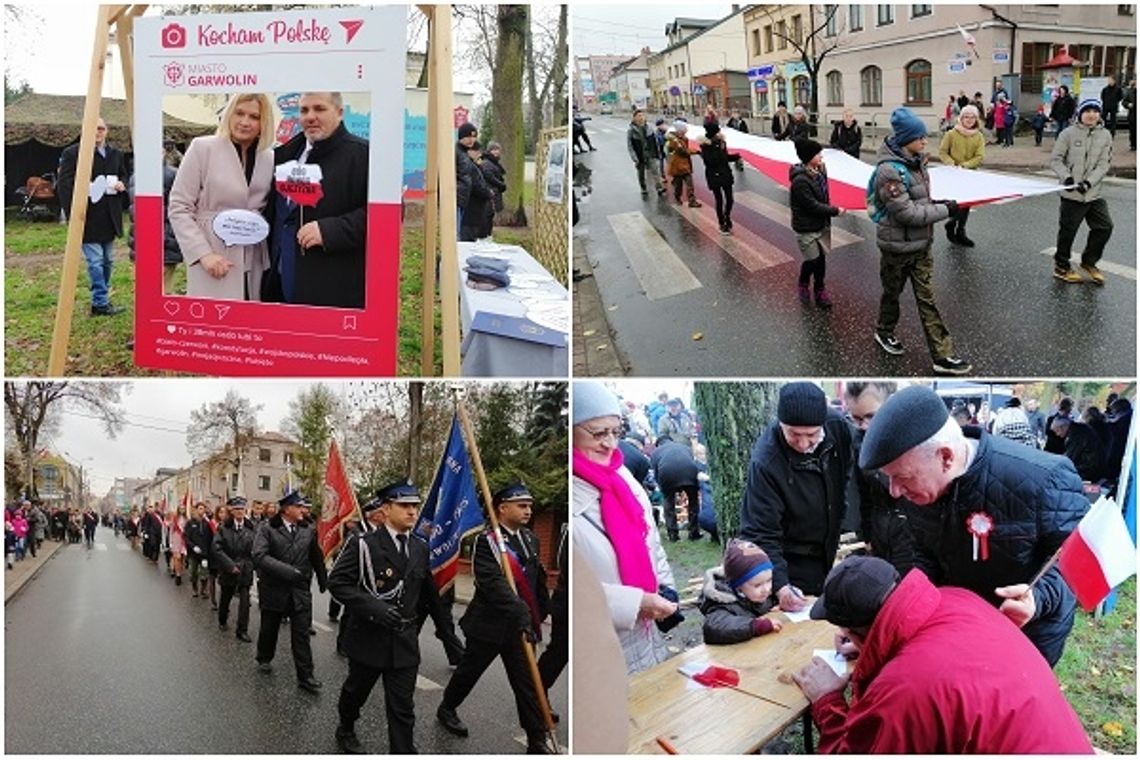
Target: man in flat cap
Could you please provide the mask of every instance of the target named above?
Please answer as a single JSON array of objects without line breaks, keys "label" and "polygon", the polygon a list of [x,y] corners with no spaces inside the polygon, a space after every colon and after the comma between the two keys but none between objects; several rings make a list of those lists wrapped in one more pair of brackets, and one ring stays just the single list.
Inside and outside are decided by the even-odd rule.
[{"label": "man in flat cap", "polygon": [[316,694],[323,684],[314,677],[314,667],[309,638],[312,616],[311,581],[315,573],[321,591],[325,591],[327,579],[323,555],[319,547],[314,524],[303,522],[307,510],[305,499],[296,491],[292,491],[278,502],[279,513],[257,530],[252,550],[252,557],[259,576],[259,606],[261,610],[261,620],[257,645],[257,661],[262,672],[269,673],[276,648],[278,633],[282,618],[287,615],[290,623],[292,653],[299,687]]},{"label": "man in flat cap", "polygon": [[514,483],[493,494],[493,504],[506,545],[517,591],[512,591],[503,573],[500,551],[492,531],[487,531],[476,540],[474,554],[475,594],[460,624],[466,636],[466,650],[463,658],[448,684],[436,715],[447,730],[458,736],[466,736],[468,731],[456,711],[497,656],[501,658],[516,702],[520,723],[527,735],[527,754],[547,754],[546,729],[524,651],[523,634],[531,641],[541,641],[541,622],[548,615],[549,603],[545,571],[541,563],[538,537],[525,525],[530,521],[533,498],[524,484]]},{"label": "man in flat cap", "polygon": [[[850,676],[840,676],[820,657],[791,675],[811,703],[811,714],[820,731],[819,753],[892,754],[1085,754],[1093,752],[1082,725],[1062,693],[1054,675],[1029,642],[1004,621],[1001,615],[970,591],[953,587],[936,588],[918,569],[901,578],[895,568],[880,558],[855,556],[837,565],[829,574],[821,597],[812,605],[811,618],[829,620],[861,650]],[[843,694],[849,679],[853,687],[850,705]],[[1011,728],[1010,716],[1031,730]]]},{"label": "man in flat cap", "polygon": [[969,589],[996,606],[1026,634],[1052,667],[1059,660],[1074,619],[1075,598],[1054,566],[1030,589],[1027,584],[1070,534],[1090,507],[1071,461],[998,437],[972,426],[962,428],[949,417],[945,404],[929,387],[915,385],[896,393],[879,409],[864,439],[858,465],[865,470],[878,469],[889,479],[891,497],[907,499],[916,506],[908,511],[915,548],[915,564],[937,585],[952,585]]},{"label": "man in flat cap", "polygon": [[852,467],[852,435],[850,425],[839,413],[829,408],[824,392],[811,382],[792,382],[780,388],[776,422],[760,435],[752,450],[741,514],[740,538],[754,542],[766,552],[773,564],[773,584],[781,609],[795,611],[808,606],[803,594],[819,594],[837,553],[840,529],[847,508],[846,491]]},{"label": "man in flat cap", "polygon": [[236,592],[239,600],[236,627],[236,637],[243,642],[250,642],[248,627],[250,612],[250,591],[254,576],[253,548],[256,531],[251,521],[246,518],[246,498],[236,495],[227,501],[229,516],[219,527],[213,541],[210,561],[218,568],[218,581],[222,589],[218,609],[219,628],[226,631],[231,601]]},{"label": "man in flat cap", "polygon": [[402,480],[378,491],[375,499],[360,507],[372,529],[349,537],[329,576],[329,590],[346,608],[342,646],[349,661],[349,671],[338,700],[339,725],[336,730],[337,743],[345,753],[359,754],[365,751],[353,728],[376,682],[382,677],[390,754],[414,754],[418,751],[413,742],[415,684],[420,659],[417,618],[423,612],[438,607],[440,603],[430,571],[427,545],[411,536],[422,503],[416,487]]}]

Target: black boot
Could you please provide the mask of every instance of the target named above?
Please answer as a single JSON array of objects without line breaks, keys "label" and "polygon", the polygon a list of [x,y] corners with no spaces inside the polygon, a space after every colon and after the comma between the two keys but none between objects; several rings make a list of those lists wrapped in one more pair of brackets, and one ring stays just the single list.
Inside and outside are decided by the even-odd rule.
[{"label": "black boot", "polygon": [[338,724],[336,729],[335,736],[338,746],[345,754],[364,754],[365,751],[363,746],[356,735],[353,727],[342,724]]},{"label": "black boot", "polygon": [[447,731],[455,735],[461,737],[465,737],[469,735],[469,730],[461,720],[455,710],[441,703],[437,711],[437,718]]},{"label": "black boot", "polygon": [[957,235],[956,235],[958,244],[964,247],[971,248],[975,246],[974,242],[966,236],[964,225],[960,225],[957,229]]},{"label": "black boot", "polygon": [[952,219],[945,224],[948,239],[951,243],[958,244],[959,240],[956,230],[957,223],[955,219]]}]

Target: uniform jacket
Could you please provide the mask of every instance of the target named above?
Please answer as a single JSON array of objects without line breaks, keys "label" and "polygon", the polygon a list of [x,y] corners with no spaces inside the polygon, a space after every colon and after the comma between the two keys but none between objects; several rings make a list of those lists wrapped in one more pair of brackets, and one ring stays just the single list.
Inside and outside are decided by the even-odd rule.
[{"label": "uniform jacket", "polygon": [[674,132],[668,135],[666,143],[666,153],[668,157],[666,169],[668,175],[674,177],[692,174],[693,169],[687,136],[683,136]]},{"label": "uniform jacket", "polygon": [[813,175],[803,163],[792,165],[789,170],[790,184],[789,190],[793,230],[800,233],[819,232],[829,227],[831,217],[839,215],[841,209],[830,204],[827,175],[825,169],[821,166],[819,172]]},{"label": "uniform jacket", "polygon": [[[211,561],[217,566],[219,581],[224,585],[252,586],[254,573],[253,547],[257,529],[256,524],[247,518],[239,531],[234,520],[230,518],[219,526],[213,542]],[[232,571],[235,566],[241,570],[236,576]]]},{"label": "uniform jacket", "polygon": [[259,578],[259,603],[262,609],[275,612],[286,612],[291,597],[294,608],[311,608],[311,580],[315,573],[322,592],[327,584],[327,574],[313,523],[298,523],[291,536],[281,517],[276,515],[272,520],[260,526],[254,538],[252,556]]},{"label": "uniform jacket", "polygon": [[[674,442],[669,442],[657,447],[650,458],[656,481],[664,493],[671,493],[683,488],[697,485],[698,466],[688,445]],[[698,505],[690,505],[694,510]]]},{"label": "uniform jacket", "polygon": [[184,528],[184,540],[188,555],[196,558],[209,560],[213,536],[213,533],[207,520],[194,517],[188,520]]},{"label": "uniform jacket", "polygon": [[[1001,600],[993,592],[996,587],[1028,582],[1068,536],[1089,508],[1079,477],[1070,460],[988,434],[977,427],[965,427],[964,433],[978,442],[977,452],[967,471],[951,484],[946,493],[932,505],[914,507],[908,511],[915,541],[916,563],[936,585],[953,585],[971,590],[997,607]],[[1056,567],[1049,570],[1034,588],[1037,608],[1035,620],[1052,621],[1070,614],[1075,600]],[[973,538],[966,526],[971,513],[986,512],[994,524],[988,539],[989,560],[973,561]]]},{"label": "uniform jacket", "polygon": [[[877,172],[874,189],[878,203],[885,207],[886,213],[877,224],[877,244],[882,252],[894,254],[918,253],[924,250],[932,243],[934,223],[948,219],[950,212],[946,205],[932,203],[929,193],[929,176],[927,172],[925,155],[910,156],[904,148],[895,146],[893,136],[885,140],[877,155]],[[905,183],[895,165],[897,161],[905,166],[908,177]]]},{"label": "uniform jacket", "polygon": [[[82,242],[105,243],[122,236],[123,193],[106,194],[96,203],[92,203],[88,197],[87,213]],[[105,157],[95,150],[91,173],[87,181],[79,181],[79,191],[87,196],[89,182],[102,175],[114,175],[126,185],[128,181],[126,164],[122,152],[105,142]],[[64,148],[61,154],[58,174],[57,189],[65,213],[70,215],[73,194],[77,183],[76,175],[79,145],[77,143]]]},{"label": "uniform jacket", "polygon": [[1101,183],[1110,168],[1112,155],[1112,135],[1099,121],[1095,126],[1089,128],[1078,122],[1064,130],[1057,139],[1051,156],[1050,167],[1061,181],[1071,176],[1076,184],[1086,180],[1091,186],[1083,195],[1075,190],[1061,191],[1061,197],[1069,200],[1088,203],[1101,197]]},{"label": "uniform jacket", "polygon": [[772,609],[771,600],[760,603],[754,603],[734,591],[726,579],[722,567],[706,570],[705,580],[698,602],[698,608],[704,616],[703,635],[705,644],[734,644],[750,640],[756,636],[752,628],[752,622]]},{"label": "uniform jacket", "polygon": [[811,593],[819,593],[820,588],[806,588],[802,578],[789,578],[789,556],[794,555],[798,563],[811,564],[819,574],[819,587],[837,552],[841,523],[846,511],[846,486],[852,465],[851,426],[837,412],[829,411],[824,424],[825,437],[812,456],[806,457],[795,452],[786,444],[776,421],[760,435],[752,449],[741,515],[740,537],[754,542],[764,550],[773,564],[773,589],[777,590],[790,582]]},{"label": "uniform jacket", "polygon": [[[171,192],[168,215],[187,268],[187,293],[192,296],[241,300],[245,298],[245,272],[249,271],[252,284],[259,286],[262,274],[268,265],[267,242],[246,246],[227,246],[213,230],[214,219],[223,211],[242,209],[261,214],[265,211],[273,180],[273,156],[270,150],[255,152],[252,180],[248,182],[235,144],[226,136],[195,137],[180,165]],[[198,262],[209,253],[220,254],[234,265],[223,279],[214,278]],[[256,287],[249,296],[256,301],[258,294]]]},{"label": "uniform jacket", "polygon": [[[367,217],[369,146],[367,141],[350,134],[342,123],[328,138],[315,143],[306,161],[321,166],[323,196],[316,206],[304,208],[304,222],[317,221],[324,245],[297,252],[293,303],[363,309],[365,289],[365,245]],[[279,164],[299,158],[306,145],[306,136],[302,132],[275,150],[275,163]],[[299,227],[301,206],[293,206],[282,221],[294,237]]]},{"label": "uniform jacket", "polygon": [[[1093,752],[1080,722],[1063,695],[1047,663],[1013,624],[970,592],[956,588],[936,588],[919,572],[910,572],[888,598],[871,627],[851,676],[852,698],[849,706],[840,691],[814,701],[810,709],[821,734],[818,750],[822,753],[890,754],[1042,754],[1087,753]],[[1024,730],[1012,730],[1008,717],[1016,715]]]},{"label": "uniform jacket", "polygon": [[[426,615],[438,614],[441,603],[430,572],[428,547],[424,542],[409,535],[407,556],[402,555],[387,528],[381,528],[365,534],[353,533],[341,551],[328,578],[329,592],[351,612],[342,624],[347,626],[342,638],[341,647],[350,659],[377,669],[409,668],[418,666],[420,659],[417,620]],[[394,594],[387,600],[376,598],[365,585],[366,572],[361,565],[361,544],[370,558],[376,584],[375,591],[381,595]],[[394,605],[406,623],[395,630],[383,622],[385,609]]]},{"label": "uniform jacket", "polygon": [[[523,597],[512,592],[504,576],[497,553],[492,548],[493,537],[485,532],[477,538],[473,555],[473,567],[475,579],[475,593],[467,610],[460,622],[460,626],[468,637],[498,643],[522,631],[533,630],[531,613]],[[509,536],[506,528],[501,526],[503,536],[525,570],[538,607],[539,620],[544,620],[549,613],[549,596],[546,584],[546,574],[540,560],[538,537],[525,525],[513,536]]]},{"label": "uniform jacket", "polygon": [[842,120],[835,124],[829,141],[830,147],[841,150],[858,159],[863,138],[860,126],[855,121],[849,129]]},{"label": "uniform jacket", "polygon": [[980,129],[974,130],[974,134],[968,136],[963,134],[957,128],[950,128],[942,138],[939,149],[939,157],[943,164],[969,169],[977,169],[985,159],[985,137]]},{"label": "uniform jacket", "polygon": [[717,187],[731,187],[734,183],[734,176],[731,167],[732,163],[741,160],[738,154],[728,152],[726,144],[722,138],[713,142],[702,136],[698,142],[700,146],[700,153],[704,162],[706,182],[710,189]]}]

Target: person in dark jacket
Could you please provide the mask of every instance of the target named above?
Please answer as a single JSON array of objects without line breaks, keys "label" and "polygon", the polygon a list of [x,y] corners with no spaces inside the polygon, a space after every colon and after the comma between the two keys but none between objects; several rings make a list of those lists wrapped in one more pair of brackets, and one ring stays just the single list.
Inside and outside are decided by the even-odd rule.
[{"label": "person in dark jacket", "polygon": [[1105,468],[1104,477],[1115,483],[1120,477],[1124,455],[1130,435],[1133,411],[1132,404],[1126,399],[1117,397],[1108,408],[1107,422],[1108,430],[1108,444],[1105,451]]},{"label": "person in dark jacket", "polygon": [[264,300],[282,300],[286,303],[361,309],[365,306],[365,252],[367,221],[369,142],[352,135],[343,124],[343,100],[340,92],[305,92],[300,99],[300,118],[303,131],[275,150],[275,164],[280,165],[290,161],[319,165],[322,175],[322,196],[315,207],[301,207],[275,192],[269,205],[271,221],[270,254],[271,266],[280,278],[281,293],[263,293]]},{"label": "person in dark jacket", "polygon": [[497,657],[501,659],[514,695],[520,723],[527,735],[527,754],[549,754],[545,726],[523,648],[541,639],[541,623],[548,613],[549,602],[538,537],[525,525],[530,519],[533,499],[524,485],[516,483],[497,491],[492,498],[510,557],[517,593],[512,591],[503,573],[500,554],[493,532],[488,531],[477,538],[474,551],[475,594],[460,624],[466,635],[467,648],[463,660],[447,683],[436,717],[448,731],[458,736],[468,736],[468,730],[456,712],[485,671]]},{"label": "person in dark jacket", "polygon": [[[99,118],[96,125],[95,148],[90,177],[87,181],[79,180],[80,191],[88,197],[82,241],[82,248],[87,264],[91,293],[91,316],[110,316],[120,313],[123,309],[112,306],[108,299],[113,261],[114,239],[122,236],[122,194],[126,189],[127,170],[123,152],[106,142],[107,126],[103,119]],[[57,189],[64,212],[70,217],[73,196],[77,180],[79,143],[65,147],[61,154],[58,173]],[[87,191],[89,184],[98,180],[104,184],[105,191],[98,200],[93,201]]]},{"label": "person in dark jacket", "polygon": [[1069,92],[1069,88],[1065,85],[1060,85],[1057,98],[1053,102],[1049,117],[1055,124],[1055,137],[1059,137],[1061,133],[1069,124],[1076,110],[1076,102]]},{"label": "person in dark jacket", "polygon": [[1053,424],[1058,417],[1072,417],[1074,404],[1073,400],[1068,397],[1064,397],[1058,402],[1057,411],[1046,419],[1045,426],[1046,435],[1044,447],[1045,452],[1061,455],[1065,453],[1064,439],[1054,433]]},{"label": "person in dark jacket", "polygon": [[698,600],[698,608],[704,616],[702,631],[705,644],[736,644],[782,629],[781,622],[764,616],[772,609],[772,564],[766,553],[752,542],[731,538],[726,548],[722,567],[709,569],[705,575],[705,582]]},{"label": "person in dark jacket", "polygon": [[639,442],[635,439],[627,438],[620,441],[618,445],[622,452],[625,466],[639,483],[648,490],[645,483],[651,472],[651,460],[644,453]]},{"label": "person in dark jacket", "polygon": [[205,597],[213,533],[209,523],[206,519],[206,505],[200,502],[195,505],[194,515],[187,522],[184,529],[184,535],[190,572],[189,576],[194,598]]},{"label": "person in dark jacket", "polygon": [[797,140],[810,139],[812,136],[811,126],[807,119],[807,115],[806,111],[802,105],[796,105],[793,110],[791,118],[787,125],[786,129],[778,139],[788,140],[793,142]]},{"label": "person in dark jacket", "polygon": [[493,190],[482,167],[483,161],[482,145],[476,140],[467,150],[468,157],[474,170],[471,174],[472,186],[470,197],[464,210],[458,239],[463,242],[473,242],[482,237],[489,219],[493,218]]},{"label": "person in dark jacket", "polygon": [[829,189],[826,169],[822,160],[822,146],[813,139],[795,141],[795,149],[801,163],[790,167],[790,203],[792,215],[792,227],[796,234],[797,243],[804,260],[801,265],[797,289],[800,301],[805,305],[811,304],[811,291],[809,287],[814,277],[814,293],[816,304],[822,308],[831,308],[832,300],[825,286],[826,256],[831,247],[831,218],[843,214],[842,209],[830,204]]},{"label": "person in dark jacket", "polygon": [[[865,471],[855,466],[853,476],[859,498],[860,530],[868,553],[882,558],[894,566],[904,576],[914,565],[914,541],[910,531],[908,516],[909,502],[891,497],[885,478],[877,471]],[[854,381],[845,383],[844,390],[848,417],[855,429],[853,436],[853,456],[857,460],[867,430],[882,404],[897,391],[897,384],[888,382],[866,382]]]},{"label": "person in dark jacket", "polygon": [[705,125],[705,136],[699,140],[701,158],[704,162],[706,183],[714,196],[720,230],[722,234],[730,234],[732,229],[731,214],[734,202],[733,193],[734,176],[730,168],[730,163],[741,160],[739,155],[729,152],[718,123],[714,121]]},{"label": "person in dark jacket", "polygon": [[790,124],[791,116],[788,112],[786,103],[780,100],[777,105],[777,109],[772,119],[771,128],[773,138],[777,140],[784,140]]},{"label": "person in dark jacket", "polygon": [[478,169],[470,158],[469,151],[477,141],[477,128],[468,121],[457,128],[457,141],[455,146],[457,205],[457,216],[456,229],[458,234],[462,227],[464,213],[470,201],[473,188],[477,181],[473,173]]},{"label": "person in dark jacket", "polygon": [[162,518],[157,512],[154,504],[147,504],[145,513],[141,522],[141,531],[143,539],[143,553],[146,558],[155,563],[158,561],[159,551],[163,529]]},{"label": "person in dark jacket", "polygon": [[829,142],[830,147],[841,150],[855,158],[859,158],[863,136],[859,125],[852,110],[845,108],[842,120],[835,123]]},{"label": "person in dark jacket", "polygon": [[290,623],[292,652],[299,686],[315,694],[324,685],[314,677],[314,668],[309,637],[312,615],[311,581],[315,573],[321,593],[326,589],[327,579],[324,558],[319,547],[315,527],[302,521],[305,513],[304,498],[296,491],[292,491],[278,502],[280,510],[277,516],[259,528],[255,536],[251,554],[259,579],[259,603],[261,618],[257,647],[257,662],[262,673],[272,672],[271,663],[275,653],[278,633],[283,617],[287,615]]},{"label": "person in dark jacket", "polygon": [[818,594],[838,549],[840,527],[846,511],[846,491],[852,463],[851,427],[840,414],[829,409],[824,391],[810,382],[793,382],[780,388],[776,422],[760,435],[752,449],[740,521],[740,537],[754,542],[763,548],[773,563],[773,584],[781,608],[792,612],[808,605],[803,593]]},{"label": "person in dark jacket", "polygon": [[1110,75],[1105,86],[1101,89],[1100,98],[1102,103],[1105,126],[1114,139],[1117,127],[1117,115],[1119,107],[1125,97],[1124,89],[1116,81],[1115,77]]},{"label": "person in dark jacket", "polygon": [[[740,114],[739,109],[731,109],[731,115],[726,124],[728,128],[736,130],[745,134],[749,134],[750,132],[747,122]],[[737,160],[735,165],[738,171],[743,171],[744,167],[742,160]]]},{"label": "person in dark jacket", "polygon": [[648,195],[646,176],[649,174],[653,177],[658,195],[665,195],[666,189],[658,170],[660,156],[657,141],[650,133],[646,126],[646,116],[643,110],[637,109],[634,113],[627,132],[627,148],[638,175],[638,179],[643,197]]},{"label": "person in dark jacket", "polygon": [[557,556],[558,580],[550,601],[551,638],[537,663],[543,686],[547,692],[556,681],[568,663],[569,653],[569,581],[570,567],[568,562],[569,540],[568,524],[563,524],[561,531]]},{"label": "person in dark jacket", "polygon": [[949,417],[943,400],[927,386],[911,386],[895,394],[878,410],[864,440],[858,464],[863,469],[880,469],[888,479],[892,497],[905,498],[917,506],[907,512],[915,545],[915,563],[935,584],[966,587],[995,606],[1023,631],[1052,666],[1059,660],[1074,620],[1075,598],[1054,566],[1031,589],[1027,583],[1053,555],[1090,507],[1071,461],[992,435],[977,427],[962,428]]},{"label": "person in dark jacket", "polygon": [[1051,431],[1064,442],[1064,454],[1073,464],[1082,481],[1098,482],[1102,469],[1102,446],[1099,437],[1093,428],[1087,424],[1064,416],[1058,416],[1053,420]]},{"label": "person in dark jacket", "polygon": [[492,201],[490,207],[490,212],[487,217],[480,237],[488,238],[492,235],[494,215],[504,210],[503,194],[507,187],[505,179],[505,170],[501,163],[502,145],[495,141],[491,141],[488,145],[487,149],[482,156],[483,161],[480,167],[487,184],[492,193]]},{"label": "person in dark jacket", "polygon": [[251,520],[246,519],[246,500],[239,495],[228,499],[229,517],[217,527],[217,532],[212,545],[211,562],[217,570],[217,583],[222,587],[218,607],[218,621],[220,630],[226,630],[231,601],[237,593],[238,605],[235,636],[238,640],[249,643],[248,626],[250,615],[250,595],[254,577],[253,547],[257,529]]},{"label": "person in dark jacket", "polygon": [[441,604],[430,571],[428,545],[412,536],[421,501],[418,489],[403,480],[380,489],[374,500],[361,507],[366,513],[381,512],[382,526],[367,533],[350,535],[329,576],[329,590],[348,610],[343,646],[350,668],[338,701],[339,723],[334,736],[344,752],[359,754],[365,752],[353,728],[376,682],[383,677],[384,698],[390,754],[416,754],[413,738],[415,686],[420,659],[417,620]]},{"label": "person in dark jacket", "polygon": [[700,540],[700,530],[697,518],[699,507],[698,468],[689,445],[677,442],[664,435],[656,441],[656,446],[650,459],[655,478],[664,499],[664,514],[669,540],[675,542],[679,539],[677,511],[678,494],[684,493],[688,512],[688,531],[690,540]]}]

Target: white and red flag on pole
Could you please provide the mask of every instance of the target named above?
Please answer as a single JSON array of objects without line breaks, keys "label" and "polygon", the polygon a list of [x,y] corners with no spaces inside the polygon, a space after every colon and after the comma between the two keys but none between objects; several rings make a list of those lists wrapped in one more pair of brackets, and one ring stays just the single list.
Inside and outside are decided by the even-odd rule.
[{"label": "white and red flag on pole", "polygon": [[1083,608],[1090,611],[1106,598],[1112,589],[1136,573],[1136,548],[1132,541],[1120,510],[1114,500],[1103,497],[1097,501],[1062,545],[1058,562],[1060,572]]},{"label": "white and red flag on pole", "polygon": [[957,29],[962,36],[968,48],[975,54],[976,58],[981,58],[976,48],[977,43],[973,35],[966,31],[959,25],[957,25]]},{"label": "white and red flag on pole", "polygon": [[318,538],[320,547],[326,560],[340,547],[343,538],[340,526],[358,512],[355,494],[349,481],[335,438],[330,442],[323,493],[322,506],[318,520]]}]

